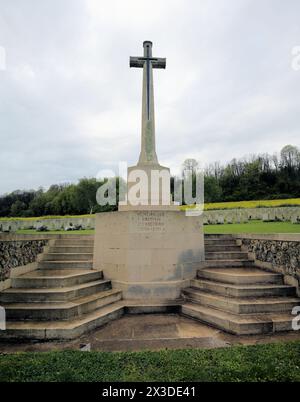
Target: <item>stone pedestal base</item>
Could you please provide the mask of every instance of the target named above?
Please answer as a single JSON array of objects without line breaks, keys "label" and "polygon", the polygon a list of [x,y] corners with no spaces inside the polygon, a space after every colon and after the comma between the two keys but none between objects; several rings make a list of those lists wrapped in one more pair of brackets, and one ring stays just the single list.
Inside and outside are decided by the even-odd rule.
[{"label": "stone pedestal base", "polygon": [[142,211],[122,211],[96,214],[94,253],[94,269],[103,270],[105,278],[112,280],[113,287],[122,289],[124,299],[158,299],[173,300],[179,298],[181,289],[189,285],[189,281],[195,277],[197,268],[199,269],[204,260],[204,241],[202,227],[202,217],[187,217],[183,211],[162,210]]}]

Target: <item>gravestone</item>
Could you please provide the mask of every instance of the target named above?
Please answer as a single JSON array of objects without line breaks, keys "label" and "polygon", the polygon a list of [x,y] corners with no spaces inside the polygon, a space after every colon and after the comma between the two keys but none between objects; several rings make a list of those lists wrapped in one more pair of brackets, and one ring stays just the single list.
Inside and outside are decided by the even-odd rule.
[{"label": "gravestone", "polygon": [[240,222],[243,223],[248,223],[248,215],[246,211],[242,211],[241,214]]},{"label": "gravestone", "polygon": [[5,331],[6,329],[6,312],[4,307],[0,306],[0,330]]},{"label": "gravestone", "polygon": [[270,217],[269,219],[269,213],[265,212],[264,214],[263,212],[262,219],[262,220],[266,222],[269,221]]},{"label": "gravestone", "polygon": [[212,213],[208,214],[208,218],[209,224],[216,224],[216,216],[214,212],[210,212]]},{"label": "gravestone", "polygon": [[203,225],[205,225],[209,224],[209,220],[206,214],[205,216],[203,213]]},{"label": "gravestone", "polygon": [[[159,164],[156,152],[155,141],[154,97],[153,86],[153,69],[166,67],[166,59],[152,57],[152,44],[149,40],[143,43],[144,51],[143,57],[130,57],[130,67],[143,68],[142,115],[141,146],[140,156],[137,165],[128,168],[127,192],[125,202],[119,202],[119,211],[96,214],[95,225],[94,260],[94,269],[103,270],[104,276],[112,281],[113,287],[123,290],[123,299],[167,299],[179,299],[182,287],[189,286],[189,281],[194,278],[204,259],[204,245],[202,216],[189,216],[171,201],[170,182],[170,169]],[[140,188],[139,197],[133,197],[136,184],[135,179],[139,174],[146,179]],[[152,175],[158,172],[163,178],[154,186],[151,180]]]},{"label": "gravestone", "polygon": [[226,223],[228,224],[232,224],[233,222],[233,215],[231,214],[227,214],[226,217]]},{"label": "gravestone", "polygon": [[217,224],[224,224],[224,216],[221,214],[217,216]]}]

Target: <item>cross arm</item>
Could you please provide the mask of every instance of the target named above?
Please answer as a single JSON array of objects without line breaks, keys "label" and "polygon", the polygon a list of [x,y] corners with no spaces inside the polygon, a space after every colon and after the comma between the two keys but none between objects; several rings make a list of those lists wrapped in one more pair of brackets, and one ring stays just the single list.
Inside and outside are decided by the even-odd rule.
[{"label": "cross arm", "polygon": [[152,67],[154,68],[165,69],[166,67],[166,58],[152,58]]},{"label": "cross arm", "polygon": [[143,68],[144,64],[144,60],[143,58],[135,57],[130,57],[130,64],[129,62],[130,67],[132,67]]},{"label": "cross arm", "polygon": [[150,60],[153,68],[158,68],[162,69],[166,68],[166,58],[151,58],[153,57],[148,58],[144,57],[130,57],[130,67],[132,67],[143,68],[144,64],[144,63],[146,60]]}]

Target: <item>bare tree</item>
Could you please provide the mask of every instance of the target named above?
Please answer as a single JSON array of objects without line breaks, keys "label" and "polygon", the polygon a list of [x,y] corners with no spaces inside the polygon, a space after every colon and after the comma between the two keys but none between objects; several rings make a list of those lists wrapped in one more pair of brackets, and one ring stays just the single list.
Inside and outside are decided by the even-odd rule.
[{"label": "bare tree", "polygon": [[186,159],[183,164],[182,167],[182,172],[184,177],[186,177],[195,174],[199,164],[198,163],[195,159]]},{"label": "bare tree", "polygon": [[281,162],[283,166],[291,168],[292,167],[296,167],[299,165],[300,155],[299,149],[295,146],[289,145],[287,145],[282,148],[281,153]]}]

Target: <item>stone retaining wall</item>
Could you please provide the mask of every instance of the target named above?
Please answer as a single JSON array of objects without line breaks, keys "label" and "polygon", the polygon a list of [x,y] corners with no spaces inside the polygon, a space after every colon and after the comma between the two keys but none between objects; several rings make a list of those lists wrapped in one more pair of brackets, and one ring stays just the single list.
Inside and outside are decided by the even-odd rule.
[{"label": "stone retaining wall", "polygon": [[257,265],[263,268],[271,269],[273,271],[282,273],[284,275],[286,283],[290,284],[297,287],[299,293],[300,277],[300,235],[286,234],[266,235],[242,234],[235,237],[239,239],[244,250],[247,250],[250,254],[250,256],[254,258]]},{"label": "stone retaining wall", "polygon": [[48,240],[42,240],[0,240],[0,281],[4,281],[10,277],[11,271],[14,268],[27,265],[36,261],[38,254],[42,253],[44,248],[48,242]]}]

